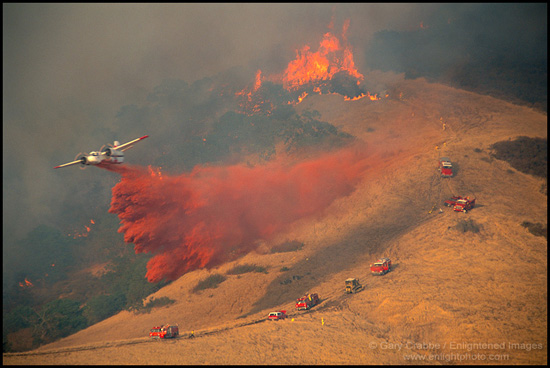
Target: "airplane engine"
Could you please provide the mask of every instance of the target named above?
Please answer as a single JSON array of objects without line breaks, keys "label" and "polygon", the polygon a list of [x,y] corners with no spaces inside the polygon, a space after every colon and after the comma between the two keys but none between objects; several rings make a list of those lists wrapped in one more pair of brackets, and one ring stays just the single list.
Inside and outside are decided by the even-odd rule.
[{"label": "airplane engine", "polygon": [[117,150],[111,147],[107,148],[106,148],[104,152],[105,152],[106,156],[110,157],[110,160],[114,163],[122,163],[124,159],[124,155],[123,151]]},{"label": "airplane engine", "polygon": [[87,157],[84,155],[79,154],[75,159],[75,161],[81,161],[79,162],[83,165],[89,165],[90,163],[88,161]]}]

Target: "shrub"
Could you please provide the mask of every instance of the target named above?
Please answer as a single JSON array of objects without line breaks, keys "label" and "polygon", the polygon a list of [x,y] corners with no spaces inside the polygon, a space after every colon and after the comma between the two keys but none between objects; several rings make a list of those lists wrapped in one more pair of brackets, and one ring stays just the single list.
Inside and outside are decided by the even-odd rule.
[{"label": "shrub", "polygon": [[526,221],[524,221],[521,225],[529,230],[530,233],[536,236],[542,236],[546,238],[547,240],[547,226],[543,226],[541,223],[533,223]]},{"label": "shrub", "polygon": [[84,315],[87,319],[90,325],[105,319],[117,313],[125,307],[126,299],[124,294],[105,295],[101,295],[98,295],[92,298],[87,302],[83,312]]},{"label": "shrub", "polygon": [[523,136],[513,141],[502,141],[494,144],[490,147],[495,151],[492,156],[500,160],[507,161],[512,167],[521,172],[543,178],[547,177],[547,139],[539,138],[531,138]]},{"label": "shrub", "polygon": [[149,300],[150,301],[143,306],[142,306],[135,308],[134,307],[134,312],[139,314],[146,313],[150,313],[153,308],[160,307],[168,305],[175,303],[175,300],[170,299],[170,298],[165,296],[160,298],[156,299],[153,297]]},{"label": "shrub", "polygon": [[199,291],[212,288],[217,288],[220,283],[226,280],[226,277],[222,275],[218,274],[214,274],[201,281],[193,288],[192,292],[196,293]]},{"label": "shrub", "polygon": [[455,229],[464,233],[470,231],[474,233],[478,233],[482,227],[481,225],[476,223],[474,220],[470,219],[466,220],[462,219],[455,225]]},{"label": "shrub", "polygon": [[303,248],[304,244],[295,240],[293,241],[288,241],[280,244],[271,248],[271,253],[279,253],[295,251],[301,250]]},{"label": "shrub", "polygon": [[267,270],[265,267],[261,266],[246,264],[242,265],[240,265],[236,266],[232,269],[227,272],[228,275],[238,275],[251,272],[266,273],[267,275]]}]

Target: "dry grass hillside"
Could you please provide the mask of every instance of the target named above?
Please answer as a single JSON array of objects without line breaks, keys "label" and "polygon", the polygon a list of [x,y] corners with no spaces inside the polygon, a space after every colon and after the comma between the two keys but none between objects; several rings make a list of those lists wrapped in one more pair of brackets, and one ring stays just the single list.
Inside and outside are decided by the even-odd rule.
[{"label": "dry grass hillside", "polygon": [[[540,191],[544,180],[518,172],[505,162],[490,158],[489,145],[518,136],[547,137],[547,115],[532,109],[418,79],[407,81],[396,75],[388,85],[389,97],[375,102],[365,99],[346,102],[339,95],[309,96],[298,106],[299,110],[318,110],[322,119],[358,137],[370,147],[370,163],[360,184],[350,196],[339,199],[317,218],[299,221],[276,239],[235,262],[210,270],[199,270],[187,274],[152,295],[156,298],[167,296],[177,302],[145,314],[123,312],[64,339],[30,352],[3,354],[3,364],[417,364],[547,364],[547,239],[535,236],[520,224],[524,221],[547,224],[547,197]],[[476,196],[478,206],[467,214],[454,212],[441,204],[451,194]],[[146,337],[151,326],[178,322],[182,336],[176,340],[152,341]],[[307,313],[294,311],[294,299],[309,291],[318,293],[323,301]],[[391,257],[396,269],[383,277],[370,276],[369,263],[382,256]],[[441,179],[436,168],[439,155],[449,156],[457,169],[455,178]],[[192,293],[198,282],[217,272],[228,277],[216,288]],[[303,249],[294,252],[270,253],[271,246],[290,240],[303,242]],[[344,279],[355,276],[367,287],[358,294],[344,295]],[[249,264],[266,267],[267,273],[250,272],[239,275],[226,275],[234,266]],[[279,322],[265,321],[268,312],[282,309],[290,311],[290,318]],[[463,219],[471,219],[481,230],[462,232],[455,227]],[[193,329],[196,339],[184,337]]]}]

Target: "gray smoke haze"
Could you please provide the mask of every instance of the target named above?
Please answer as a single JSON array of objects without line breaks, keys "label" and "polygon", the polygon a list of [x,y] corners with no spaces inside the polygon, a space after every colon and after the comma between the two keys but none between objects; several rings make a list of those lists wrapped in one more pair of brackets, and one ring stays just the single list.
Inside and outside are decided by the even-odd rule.
[{"label": "gray smoke haze", "polygon": [[[67,182],[93,180],[94,175],[105,175],[94,170],[51,170],[54,165],[70,161],[78,152],[94,150],[115,139],[122,141],[153,132],[129,132],[121,136],[113,136],[116,130],[114,117],[122,105],[142,103],[151,90],[165,79],[181,79],[190,83],[228,68],[256,62],[264,69],[283,67],[294,57],[295,50],[306,44],[317,44],[333,18],[337,27],[346,19],[351,18],[349,34],[364,43],[381,27],[418,23],[414,14],[418,7],[406,5],[276,4],[3,4],[3,51],[4,235],[5,242],[21,236],[40,222],[48,222],[63,210],[60,206],[67,197]],[[131,159],[145,158],[136,149]]]},{"label": "gray smoke haze", "polygon": [[[244,66],[280,72],[295,55],[295,51],[306,44],[317,45],[332,19],[336,33],[346,19],[350,19],[348,39],[354,51],[356,66],[361,73],[366,72],[365,53],[375,33],[382,30],[404,31],[418,28],[420,23],[448,8],[455,14],[472,11],[478,4],[455,4],[451,9],[440,4],[246,4],[3,4],[3,253],[5,262],[9,253],[17,251],[11,244],[39,224],[60,226],[59,220],[66,216],[67,206],[76,207],[85,201],[75,194],[95,193],[94,200],[107,210],[109,206],[110,190],[118,178],[92,167],[81,171],[75,167],[53,171],[53,166],[71,161],[78,152],[96,150],[115,139],[124,142],[146,134],[152,135],[150,140],[128,153],[127,160],[148,165],[147,146],[154,143],[154,131],[144,131],[141,126],[120,128],[115,117],[123,106],[142,104],[153,89],[167,79],[180,79],[190,83],[237,66]],[[82,206],[80,215],[88,219],[89,208]]]}]

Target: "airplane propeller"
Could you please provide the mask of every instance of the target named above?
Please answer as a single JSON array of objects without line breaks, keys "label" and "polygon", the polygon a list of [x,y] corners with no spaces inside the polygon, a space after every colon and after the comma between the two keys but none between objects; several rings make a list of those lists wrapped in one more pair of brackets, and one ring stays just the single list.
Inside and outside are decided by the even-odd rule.
[{"label": "airplane propeller", "polygon": [[[87,155],[88,154],[84,152],[80,152],[75,156],[74,161],[81,160],[82,157]],[[87,166],[87,165],[84,164],[84,162],[81,162],[81,166],[80,164],[79,167],[81,170],[85,170]]]},{"label": "airplane propeller", "polygon": [[99,152],[102,153],[104,153],[106,148],[113,148],[115,147],[111,144],[105,144],[107,145],[103,145],[100,149]]}]

